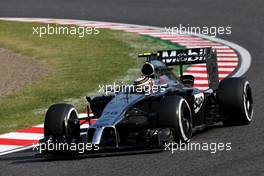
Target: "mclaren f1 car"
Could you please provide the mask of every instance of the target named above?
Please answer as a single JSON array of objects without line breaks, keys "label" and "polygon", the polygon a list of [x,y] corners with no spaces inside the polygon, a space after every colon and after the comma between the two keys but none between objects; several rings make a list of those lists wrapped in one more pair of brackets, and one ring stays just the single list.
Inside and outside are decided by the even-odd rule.
[{"label": "mclaren f1 car", "polygon": [[[77,143],[84,142],[99,146],[102,149],[113,148],[117,149],[142,147],[144,148],[161,147],[167,142],[189,142],[193,134],[206,128],[211,127],[220,122],[225,125],[244,125],[248,124],[252,121],[253,111],[253,106],[252,91],[249,83],[245,78],[235,77],[228,77],[219,82],[216,51],[211,48],[194,48],[190,49],[164,50],[156,53],[147,53],[139,54],[139,57],[144,57],[145,61],[141,70],[141,77],[135,80],[132,87],[126,88],[120,91],[110,95],[92,97],[86,97],[87,101],[87,117],[78,118],[78,113],[74,106],[69,104],[54,104],[50,106],[45,116],[44,129],[44,139],[40,142],[45,143],[56,143],[60,142],[71,143]],[[208,77],[208,89],[202,90],[194,87],[195,77],[192,75],[183,75],[183,65],[189,65],[191,64],[202,64],[206,65]],[[85,122],[89,123],[88,128],[84,130],[85,138],[80,135],[84,132],[79,127]],[[180,67],[179,75],[174,74],[173,67],[176,66]],[[138,87],[142,88],[139,92]]]}]

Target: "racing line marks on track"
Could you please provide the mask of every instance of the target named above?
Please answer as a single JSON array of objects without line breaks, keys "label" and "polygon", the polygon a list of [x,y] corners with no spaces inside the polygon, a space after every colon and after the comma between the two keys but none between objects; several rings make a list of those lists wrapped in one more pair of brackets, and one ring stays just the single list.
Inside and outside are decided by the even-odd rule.
[{"label": "racing line marks on track", "polygon": [[[146,26],[127,24],[103,22],[80,20],[55,19],[35,18],[0,18],[2,20],[28,22],[49,23],[65,25],[71,25],[104,28],[115,30],[120,30],[122,31],[135,33],[141,35],[147,35],[171,42],[181,45],[185,46],[186,48],[207,47],[211,47],[217,51],[219,78],[221,80],[231,74],[240,76],[247,71],[250,65],[251,58],[249,53],[243,48],[238,45],[219,39],[201,35],[190,35],[186,34],[182,35],[172,35],[163,33],[161,28]],[[15,132],[8,133],[0,135],[0,155],[2,155],[31,148],[33,144],[37,144],[39,140],[43,138],[43,123],[29,128],[18,130]],[[191,65],[184,73],[187,74],[191,74],[195,76],[195,81],[194,86],[201,89],[208,89],[208,84],[206,68],[205,64]],[[80,128],[87,128],[89,124],[83,124]],[[80,117],[87,116],[87,114],[83,113],[78,115]],[[241,68],[237,69],[239,62]],[[242,60],[244,62],[241,64]],[[236,73],[233,72],[236,70]]]}]

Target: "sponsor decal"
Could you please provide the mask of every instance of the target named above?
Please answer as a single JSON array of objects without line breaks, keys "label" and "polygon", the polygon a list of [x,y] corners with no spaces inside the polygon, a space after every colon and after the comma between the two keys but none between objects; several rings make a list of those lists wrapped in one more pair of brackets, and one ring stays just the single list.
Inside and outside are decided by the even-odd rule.
[{"label": "sponsor decal", "polygon": [[204,94],[202,93],[198,93],[200,94],[195,94],[194,97],[194,112],[197,113],[198,113],[202,106],[204,102]]},{"label": "sponsor decal", "polygon": [[206,59],[209,55],[210,52],[210,48],[195,48],[191,49],[175,50],[172,50],[158,51],[158,56],[161,58],[162,62],[168,65],[179,64],[186,64],[191,63],[189,64],[198,63],[206,63]]}]

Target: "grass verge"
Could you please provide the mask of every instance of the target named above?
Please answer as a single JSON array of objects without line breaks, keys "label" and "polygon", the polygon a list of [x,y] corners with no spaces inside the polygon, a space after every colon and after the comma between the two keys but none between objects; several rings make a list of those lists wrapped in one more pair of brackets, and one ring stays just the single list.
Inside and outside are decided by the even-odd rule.
[{"label": "grass verge", "polygon": [[[122,77],[129,69],[137,67],[136,60],[138,53],[146,51],[155,51],[160,49],[177,48],[181,46],[163,43],[152,38],[144,37],[134,34],[117,31],[106,30],[101,29],[99,35],[92,35],[84,38],[80,38],[76,36],[59,35],[47,36],[41,38],[32,34],[32,27],[41,25],[34,23],[10,22],[0,21],[0,48],[5,48],[17,53],[39,60],[49,65],[49,74],[43,78],[7,96],[0,99],[0,133],[11,131],[21,128],[32,126],[32,125],[42,123],[44,118],[44,111],[51,103],[65,102],[65,100],[80,99],[88,93],[95,91],[99,84],[108,83],[115,79]],[[75,104],[80,112],[85,109],[74,102],[67,102]]]}]

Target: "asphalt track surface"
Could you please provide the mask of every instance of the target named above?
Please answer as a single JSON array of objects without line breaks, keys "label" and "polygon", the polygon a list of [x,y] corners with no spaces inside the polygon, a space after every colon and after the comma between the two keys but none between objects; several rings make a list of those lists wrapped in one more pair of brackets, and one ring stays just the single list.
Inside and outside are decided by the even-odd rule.
[{"label": "asphalt track surface", "polygon": [[173,154],[166,152],[146,154],[128,155],[105,157],[85,158],[74,160],[68,160],[48,161],[34,157],[34,152],[28,151],[10,154],[0,158],[0,175],[105,175],[222,175],[264,175],[264,130],[263,126],[264,122],[263,114],[264,104],[264,59],[263,45],[264,37],[263,33],[264,29],[264,0],[230,0],[226,1],[196,0],[189,0],[185,1],[173,0],[164,1],[160,0],[117,0],[113,1],[105,0],[81,0],[77,1],[67,0],[48,0],[44,1],[38,0],[10,0],[0,2],[0,17],[37,17],[66,18],[118,22],[137,24],[158,26],[162,27],[167,26],[177,26],[181,24],[196,26],[232,26],[232,34],[229,36],[219,36],[219,37],[236,43],[246,48],[252,55],[252,63],[251,67],[245,76],[250,82],[254,92],[254,99],[255,113],[253,122],[249,126],[227,127],[221,127],[213,129],[193,137],[192,142],[232,142],[232,150],[228,152],[219,152],[212,154],[209,152],[193,151],[177,152]]}]

